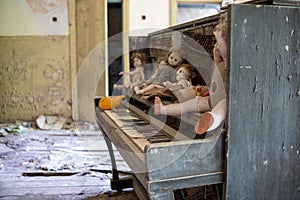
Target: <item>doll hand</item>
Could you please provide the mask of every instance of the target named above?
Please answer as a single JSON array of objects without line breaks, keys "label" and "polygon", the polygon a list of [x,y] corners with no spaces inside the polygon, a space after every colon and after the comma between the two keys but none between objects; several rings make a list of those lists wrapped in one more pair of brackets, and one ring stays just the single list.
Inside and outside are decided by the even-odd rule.
[{"label": "doll hand", "polygon": [[119,75],[123,75],[127,73],[123,71],[122,70],[119,74]]},{"label": "doll hand", "polygon": [[223,61],[223,59],[220,53],[220,50],[218,44],[216,43],[213,50],[213,55],[215,64],[218,64]]}]

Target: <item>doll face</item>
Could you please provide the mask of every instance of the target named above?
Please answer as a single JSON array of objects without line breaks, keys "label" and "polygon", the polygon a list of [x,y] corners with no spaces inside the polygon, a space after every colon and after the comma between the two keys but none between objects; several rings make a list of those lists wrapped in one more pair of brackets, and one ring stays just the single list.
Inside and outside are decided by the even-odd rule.
[{"label": "doll face", "polygon": [[188,78],[190,74],[188,70],[184,67],[181,67],[177,70],[176,75],[176,79],[177,81],[184,80],[188,80]]},{"label": "doll face", "polygon": [[180,55],[176,52],[173,52],[169,55],[168,60],[169,65],[174,66],[176,66],[182,62],[182,59]]},{"label": "doll face", "polygon": [[133,66],[137,67],[141,67],[142,66],[142,62],[139,58],[135,57],[133,60]]},{"label": "doll face", "polygon": [[216,40],[217,41],[220,55],[224,58],[226,58],[227,54],[227,44],[225,40],[222,35],[223,33],[222,34],[222,29],[218,28],[217,29],[214,33]]}]

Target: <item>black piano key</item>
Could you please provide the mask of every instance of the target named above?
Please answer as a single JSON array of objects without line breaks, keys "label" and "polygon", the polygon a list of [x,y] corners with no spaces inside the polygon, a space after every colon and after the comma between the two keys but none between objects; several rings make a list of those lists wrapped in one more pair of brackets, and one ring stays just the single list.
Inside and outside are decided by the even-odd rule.
[{"label": "black piano key", "polygon": [[171,140],[171,138],[170,138],[164,137],[166,138],[150,138],[146,140],[149,141],[151,143],[155,143],[166,142],[170,142]]},{"label": "black piano key", "polygon": [[138,126],[149,125],[150,123],[151,122],[143,121],[136,121],[138,122],[134,122],[133,125],[134,126]]}]

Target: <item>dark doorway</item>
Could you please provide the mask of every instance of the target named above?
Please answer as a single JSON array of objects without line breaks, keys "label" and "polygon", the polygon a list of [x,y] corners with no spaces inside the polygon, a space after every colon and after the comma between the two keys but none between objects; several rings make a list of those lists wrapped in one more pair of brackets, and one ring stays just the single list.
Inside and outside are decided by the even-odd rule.
[{"label": "dark doorway", "polygon": [[123,51],[122,38],[122,34],[120,34],[122,31],[122,1],[120,0],[109,0],[107,8],[108,8],[108,17],[107,15],[108,23],[108,55],[109,75],[108,79],[109,87],[109,95],[112,95],[113,89],[113,84],[117,82],[120,78],[119,72],[123,70],[123,57],[122,53]]}]

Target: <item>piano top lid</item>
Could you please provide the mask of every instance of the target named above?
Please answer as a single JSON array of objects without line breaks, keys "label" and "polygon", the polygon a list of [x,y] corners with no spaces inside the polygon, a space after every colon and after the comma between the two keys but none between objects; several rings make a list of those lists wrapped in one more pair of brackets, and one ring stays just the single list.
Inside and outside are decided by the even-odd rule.
[{"label": "piano top lid", "polygon": [[[234,3],[235,4],[253,4],[270,5],[290,5],[299,6],[300,4],[300,0],[235,0]],[[223,6],[225,7],[222,7],[222,9],[225,8],[227,8],[227,6]]]},{"label": "piano top lid", "polygon": [[198,26],[204,25],[208,25],[212,23],[216,24],[219,20],[220,16],[221,15],[217,14],[215,15],[214,15],[203,18],[198,19],[180,24],[172,26],[168,28],[156,31],[148,34],[149,37],[160,34],[165,33],[171,32],[174,31],[185,31],[191,29],[193,29]]}]

